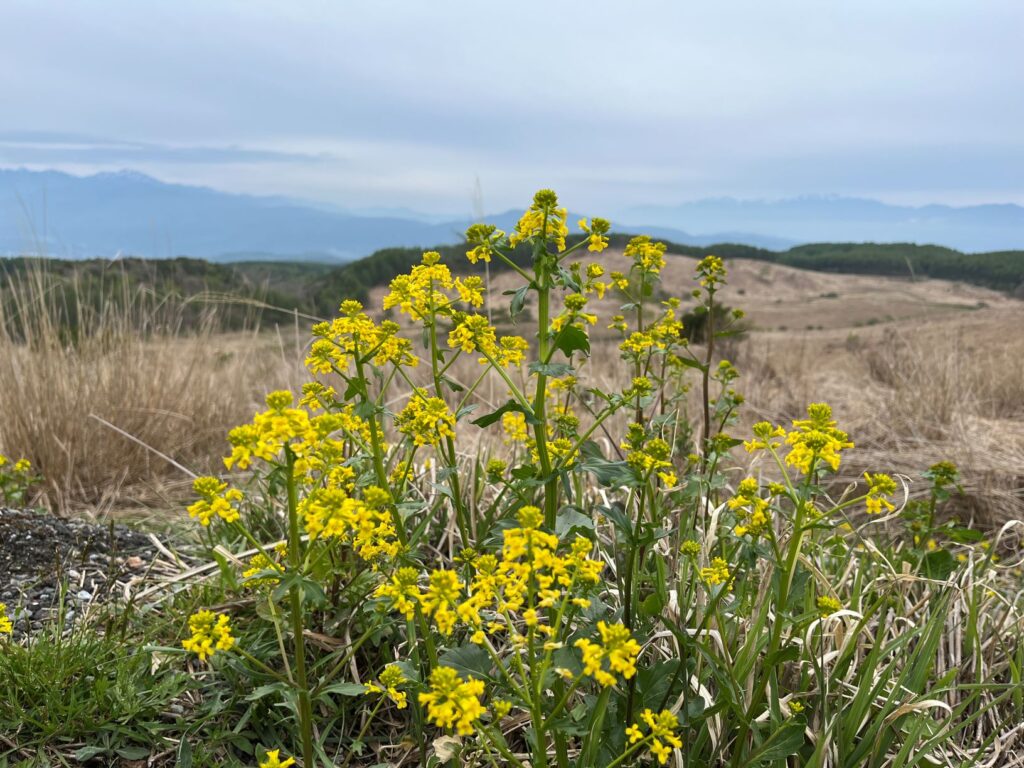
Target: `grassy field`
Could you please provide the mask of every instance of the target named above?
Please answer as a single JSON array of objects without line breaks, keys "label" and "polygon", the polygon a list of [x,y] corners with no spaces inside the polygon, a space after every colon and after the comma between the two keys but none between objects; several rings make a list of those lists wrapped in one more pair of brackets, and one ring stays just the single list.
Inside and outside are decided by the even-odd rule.
[{"label": "grassy field", "polygon": [[[378,334],[385,321],[401,322],[421,364],[334,358],[326,411],[338,415],[339,445],[292,433],[253,470],[222,464],[231,427],[301,418],[285,406],[263,405],[266,392],[303,388],[316,303],[260,314],[257,305],[305,291],[303,273],[250,264],[242,304],[224,303],[241,272],[198,278],[191,298],[119,282],[115,302],[97,299],[96,280],[24,270],[7,280],[0,326],[0,454],[29,459],[39,476],[29,501],[61,513],[126,521],[161,534],[160,566],[119,599],[16,643],[0,640],[0,765],[271,765],[269,749],[309,765],[615,766],[652,764],[810,766],[1009,765],[1019,757],[1024,704],[1019,520],[1024,519],[1024,337],[1024,303],[993,287],[931,279],[809,271],[764,258],[727,258],[724,272],[706,259],[614,245],[583,260],[627,276],[621,287],[587,288],[552,270],[535,274],[524,311],[510,318],[509,300],[525,279],[511,268],[493,270],[478,310],[499,335],[519,335],[527,346],[524,365],[480,365],[484,341],[446,342],[463,315],[432,311],[433,327],[388,304],[388,285],[353,284],[368,306],[361,333]],[[747,313],[727,330],[635,354],[622,351],[623,335],[608,327],[617,313],[649,330],[674,295],[699,327],[715,305]],[[434,591],[440,572],[477,585],[483,552],[501,559],[510,574],[526,567],[525,604],[483,609],[464,595],[452,604],[451,627]],[[822,401],[850,440],[836,466],[784,464],[783,453],[801,442],[809,404]],[[225,637],[194,618],[206,608],[231,625],[232,644],[196,658],[181,641]],[[563,582],[554,605],[539,604],[549,568],[580,568],[581,556],[601,579]],[[192,480],[222,474],[240,496],[213,485],[198,494],[214,525],[201,527],[184,510],[196,501]],[[385,587],[402,567],[422,570],[408,614]],[[446,437],[444,416],[428,419],[414,408],[413,385],[437,396],[458,429]],[[781,426],[796,442],[744,451],[762,421]],[[316,538],[341,496],[363,517]],[[444,669],[458,676],[449,711],[439,705]],[[522,535],[546,552],[543,565],[512,545]],[[556,264],[558,242],[534,235],[531,242]],[[894,504],[890,514],[868,514],[877,489]],[[749,476],[771,522],[757,525]],[[653,383],[653,395],[628,395],[639,375]],[[633,638],[610,656],[616,626]],[[579,387],[540,396],[571,374]],[[360,345],[336,324],[331,343]],[[548,333],[559,316],[580,334]],[[956,464],[956,480],[934,472],[940,461]],[[586,310],[572,309],[571,293],[586,294]],[[388,503],[374,501],[372,487],[387,488]],[[866,472],[892,476],[876,486]]]}]

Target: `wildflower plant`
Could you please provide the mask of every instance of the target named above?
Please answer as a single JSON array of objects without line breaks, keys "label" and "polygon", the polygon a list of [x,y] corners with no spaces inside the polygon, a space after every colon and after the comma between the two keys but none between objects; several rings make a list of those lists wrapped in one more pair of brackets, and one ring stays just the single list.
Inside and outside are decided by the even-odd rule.
[{"label": "wildflower plant", "polygon": [[26,458],[12,459],[0,453],[0,501],[7,505],[22,506],[28,501],[30,489],[41,481],[42,477],[35,472],[30,461]]},{"label": "wildflower plant", "polygon": [[[740,312],[722,320],[717,297],[728,276],[723,260],[711,255],[696,263],[693,299],[708,321],[705,344],[690,346],[682,325],[683,299],[663,296],[666,247],[643,236],[627,241],[615,271],[593,260],[610,247],[610,223],[600,218],[580,220],[575,236],[554,191],[541,190],[510,233],[479,223],[467,231],[467,262],[499,264],[523,281],[509,296],[507,333],[487,318],[485,284],[429,252],[407,273],[392,279],[378,313],[345,299],[335,319],[315,325],[305,363],[312,379],[297,392],[271,392],[262,411],[228,435],[230,479],[198,478],[189,513],[214,540],[248,549],[236,562],[217,554],[225,578],[247,597],[236,607],[196,612],[188,621],[183,647],[202,663],[241,669],[259,685],[253,696],[280,699],[296,738],[266,753],[266,764],[291,764],[279,750],[294,754],[303,768],[326,764],[329,744],[347,765],[368,745],[378,721],[401,722],[416,764],[437,765],[457,758],[474,765],[577,767],[683,764],[702,765],[877,765],[892,751],[928,755],[945,725],[925,724],[914,707],[957,683],[928,677],[950,592],[935,588],[932,618],[907,634],[860,640],[869,621],[908,588],[861,552],[851,516],[878,520],[905,507],[896,478],[869,472],[860,486],[837,494],[833,480],[854,445],[827,404],[816,403],[789,425],[760,421],[741,439],[728,433],[741,423],[740,370],[718,356],[716,342],[735,332]],[[591,339],[610,331],[628,380],[610,392],[592,385]],[[980,715],[988,703],[979,689],[961,699],[958,723]],[[934,470],[934,499],[954,484],[953,474]],[[860,566],[834,583],[824,578],[852,559]],[[609,298],[619,303],[614,315],[599,316]]]}]

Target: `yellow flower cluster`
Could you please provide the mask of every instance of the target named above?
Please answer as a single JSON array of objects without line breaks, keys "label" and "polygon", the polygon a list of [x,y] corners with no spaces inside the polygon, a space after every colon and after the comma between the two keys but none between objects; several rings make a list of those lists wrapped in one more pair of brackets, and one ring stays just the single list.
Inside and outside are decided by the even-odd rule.
[{"label": "yellow flower cluster", "polygon": [[[637,423],[631,423],[628,428],[626,437],[620,447],[627,452],[626,461],[641,477],[645,478],[655,471],[665,486],[670,487],[676,484],[677,479],[671,460],[671,446],[661,437],[647,438],[643,426]],[[640,380],[634,379],[633,389],[636,389]]]},{"label": "yellow flower cluster", "polygon": [[[269,555],[262,552],[258,552],[250,558],[249,567],[243,571],[244,586],[253,588],[276,584],[280,579],[272,575],[265,575],[255,579],[258,573],[271,572],[283,573],[284,569],[280,563]],[[278,558],[284,559],[287,553],[287,546],[281,541],[275,546],[274,551]]]},{"label": "yellow flower cluster", "polygon": [[[525,506],[519,512],[520,527],[505,529],[500,560],[494,553],[470,557],[474,574],[467,585],[454,570],[436,569],[429,574],[425,591],[419,588],[419,573],[413,568],[400,568],[376,590],[376,596],[387,600],[392,609],[412,619],[419,605],[424,615],[431,617],[440,634],[448,635],[460,624],[469,628],[473,642],[483,643],[486,633],[509,628],[498,620],[522,611],[532,594],[537,608],[552,608],[567,600],[582,608],[589,604],[578,592],[598,583],[603,565],[588,557],[592,544],[584,537],[577,537],[566,553],[558,554],[559,538],[540,529],[544,517],[537,507]],[[536,620],[532,624],[539,632],[550,635],[556,630]],[[523,611],[523,617],[529,627],[532,623]]]},{"label": "yellow flower cluster", "polygon": [[313,490],[299,502],[298,511],[304,521],[304,526],[311,539],[336,539],[343,543],[350,543],[352,547],[363,560],[370,562],[393,558],[399,553],[400,548],[392,518],[387,508],[391,501],[390,493],[373,485],[363,490],[363,500],[351,497],[347,488],[329,485]]},{"label": "yellow flower cluster", "polygon": [[290,757],[282,761],[280,758],[280,750],[271,750],[266,753],[265,761],[259,763],[259,768],[289,768],[295,764],[295,759]]},{"label": "yellow flower cluster", "polygon": [[453,728],[461,735],[471,735],[474,731],[474,723],[487,712],[480,700],[485,688],[483,681],[471,678],[464,680],[460,678],[456,670],[449,667],[437,667],[430,673],[430,690],[419,694],[418,698],[419,704],[426,705],[428,719],[441,728]]},{"label": "yellow flower cluster", "polygon": [[616,673],[628,680],[636,674],[636,661],[641,649],[640,645],[631,635],[628,629],[621,623],[610,625],[603,621],[598,621],[598,628],[602,642],[596,643],[587,639],[578,639],[574,645],[581,650],[584,668],[583,673],[594,678],[601,686],[610,687],[617,683]]},{"label": "yellow flower cluster", "polygon": [[673,750],[682,748],[682,741],[676,734],[679,724],[677,716],[669,710],[664,710],[656,714],[650,709],[645,709],[641,714],[641,719],[649,732],[645,736],[643,727],[635,723],[626,729],[626,735],[631,745],[645,741],[649,742],[648,747],[649,752],[662,766],[666,763]]},{"label": "yellow flower cluster", "polygon": [[0,602],[0,635],[9,635],[13,633],[13,625],[7,614],[7,607],[5,603]]},{"label": "yellow flower cluster", "polygon": [[558,206],[557,195],[551,190],[540,190],[535,195],[532,204],[520,219],[509,239],[509,244],[513,247],[528,239],[539,238],[554,242],[558,252],[565,251],[568,228],[566,223],[567,213],[566,209]]},{"label": "yellow flower cluster", "polygon": [[723,260],[719,257],[712,255],[708,255],[697,264],[696,269],[700,284],[703,288],[713,289],[719,284],[724,282],[726,277],[726,271]]},{"label": "yellow flower cluster", "polygon": [[746,478],[740,482],[736,494],[728,502],[728,507],[742,516],[742,522],[735,526],[734,533],[738,536],[749,534],[756,537],[763,533],[770,522],[769,503],[766,499],[761,498],[759,494],[759,486],[755,478]]},{"label": "yellow flower cluster", "polygon": [[490,262],[495,248],[505,235],[504,231],[498,230],[494,225],[478,224],[470,225],[466,232],[466,241],[474,247],[465,254],[470,263],[475,264],[479,261]]},{"label": "yellow flower cluster", "polygon": [[334,370],[345,371],[355,358],[364,363],[371,359],[377,366],[387,362],[415,368],[419,361],[413,353],[410,341],[397,335],[401,326],[391,321],[384,321],[378,325],[364,313],[362,304],[355,300],[347,300],[340,305],[340,316],[330,321],[313,325],[312,332],[316,338],[305,361],[306,367],[314,374],[327,374]]},{"label": "yellow flower cluster", "polygon": [[492,361],[498,365],[504,367],[521,365],[529,345],[525,339],[517,336],[503,336],[497,339],[495,330],[485,316],[477,314],[468,314],[456,313],[455,323],[448,337],[448,345],[453,349],[457,348],[467,353],[478,351],[484,356],[478,362],[485,364]]},{"label": "yellow flower cluster", "polygon": [[841,603],[837,598],[826,595],[817,598],[816,604],[820,614],[824,618],[829,616],[843,608]]},{"label": "yellow flower cluster", "polygon": [[233,453],[224,460],[226,468],[248,469],[253,457],[266,461],[277,459],[286,443],[296,455],[301,456],[316,439],[317,433],[306,410],[293,407],[294,398],[290,392],[282,390],[269,393],[265,399],[269,409],[255,415],[251,423],[236,427],[230,431],[228,438]]},{"label": "yellow flower cluster", "polygon": [[865,472],[864,477],[869,487],[865,505],[869,514],[879,514],[883,512],[891,512],[895,510],[895,506],[886,498],[895,494],[897,487],[892,477],[883,473],[872,474]]},{"label": "yellow flower cluster", "polygon": [[189,627],[192,635],[183,641],[182,645],[185,650],[196,654],[203,662],[217,651],[229,651],[234,645],[235,640],[231,634],[231,629],[228,616],[223,614],[218,615],[208,610],[202,610],[192,615],[189,620]]},{"label": "yellow flower cluster", "polygon": [[578,225],[581,230],[589,235],[588,244],[588,251],[600,253],[608,247],[609,241],[607,235],[610,230],[610,222],[604,219],[595,217],[588,223],[586,219],[580,219]]},{"label": "yellow flower cluster", "polygon": [[[22,475],[26,475],[30,472],[32,467],[31,463],[28,459],[22,458],[14,462],[12,469],[13,473]],[[0,453],[0,469],[8,465],[12,461],[6,456]]]},{"label": "yellow flower cluster", "polygon": [[412,438],[415,446],[436,445],[445,437],[454,437],[455,417],[448,408],[444,400],[438,397],[428,396],[425,389],[416,389],[405,408],[396,415],[394,422],[398,431]]},{"label": "yellow flower cluster", "polygon": [[625,251],[626,256],[633,259],[634,265],[643,272],[658,275],[665,265],[664,255],[667,249],[665,243],[653,242],[649,236],[641,235],[631,239],[627,245]]},{"label": "yellow flower cluster", "polygon": [[701,568],[700,573],[701,579],[709,586],[715,586],[720,584],[724,584],[728,586],[731,576],[728,564],[723,558],[714,558],[709,567]]},{"label": "yellow flower cluster", "polygon": [[191,518],[197,518],[203,527],[209,526],[211,520],[215,515],[229,523],[234,522],[240,519],[240,514],[236,505],[244,497],[239,489],[227,489],[228,484],[213,477],[197,477],[193,483],[193,489],[201,498],[187,508],[188,513]]},{"label": "yellow flower cluster", "polygon": [[808,419],[793,421],[793,430],[786,436],[786,443],[793,446],[786,458],[787,464],[797,467],[804,474],[810,473],[821,460],[835,472],[840,464],[840,451],[854,447],[845,432],[836,428],[836,422],[832,418],[832,409],[825,403],[813,403],[807,407]]},{"label": "yellow flower cluster", "polygon": [[366,694],[384,694],[400,709],[405,709],[407,705],[407,693],[398,690],[398,687],[408,682],[400,667],[394,664],[389,664],[382,672],[377,682],[366,683]]}]

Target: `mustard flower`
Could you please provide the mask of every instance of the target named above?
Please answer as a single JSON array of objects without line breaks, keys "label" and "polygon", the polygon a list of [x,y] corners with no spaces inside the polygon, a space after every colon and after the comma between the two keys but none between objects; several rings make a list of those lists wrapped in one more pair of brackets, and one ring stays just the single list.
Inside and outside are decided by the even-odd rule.
[{"label": "mustard flower", "polygon": [[7,613],[7,607],[5,603],[0,602],[0,635],[9,635],[13,633],[13,625]]},{"label": "mustard flower", "polygon": [[728,564],[723,558],[714,558],[709,567],[702,568],[700,571],[701,578],[707,586],[715,586],[720,584],[724,584],[728,586],[731,576]]},{"label": "mustard flower", "polygon": [[523,214],[509,238],[509,243],[513,248],[520,243],[533,238],[542,237],[547,241],[553,241],[558,252],[565,251],[568,232],[566,221],[567,213],[565,208],[559,207],[556,193],[551,190],[540,190],[535,194],[533,202],[528,210]]},{"label": "mustard flower", "polygon": [[443,399],[426,395],[426,391],[421,389],[415,392],[404,409],[395,416],[395,427],[402,433],[411,437],[417,446],[436,445],[445,437],[454,437],[455,417],[451,412]]},{"label": "mustard flower", "polygon": [[669,710],[664,710],[656,714],[650,709],[646,707],[641,714],[641,719],[649,732],[646,736],[641,725],[635,723],[626,729],[626,734],[630,744],[647,741],[649,753],[662,765],[666,763],[673,750],[682,748],[682,742],[676,733],[679,723],[677,716]]},{"label": "mustard flower", "polygon": [[218,651],[228,651],[233,647],[235,640],[232,636],[228,616],[224,614],[216,614],[208,610],[202,610],[192,615],[189,620],[189,626],[192,636],[181,642],[184,649],[197,655],[202,662]]},{"label": "mustard flower", "polygon": [[266,752],[265,760],[259,763],[259,768],[289,768],[295,764],[295,759],[290,757],[282,761],[280,758],[280,750],[271,750]]},{"label": "mustard flower", "polygon": [[450,634],[456,622],[457,616],[455,609],[459,601],[463,584],[454,571],[443,569],[437,569],[432,572],[429,578],[427,588],[421,600],[424,612],[428,616],[432,615],[439,631],[446,636]]},{"label": "mustard flower", "polygon": [[700,279],[700,285],[705,288],[713,289],[719,284],[725,282],[726,272],[722,259],[716,256],[708,255],[697,264],[696,271]]},{"label": "mustard flower", "polygon": [[384,694],[394,703],[398,709],[405,709],[407,705],[407,693],[398,690],[399,686],[403,685],[409,681],[397,664],[389,664],[382,672],[377,683],[372,682],[366,684],[366,694]]},{"label": "mustard flower", "polygon": [[193,481],[193,490],[202,497],[187,508],[190,518],[197,518],[203,527],[209,526],[211,519],[215,515],[229,523],[234,522],[240,519],[240,514],[236,505],[243,497],[242,491],[235,489],[227,490],[227,483],[212,477],[199,477]]},{"label": "mustard flower", "polygon": [[817,467],[819,461],[825,462],[834,472],[839,468],[841,451],[853,447],[846,433],[836,428],[836,423],[832,418],[832,410],[827,404],[815,403],[808,406],[808,419],[793,421],[794,429],[787,434],[786,443],[793,446],[786,457],[786,463],[797,468],[806,475]]},{"label": "mustard flower", "polygon": [[502,427],[506,435],[506,443],[524,443],[528,440],[529,434],[527,427],[525,416],[522,412],[510,411],[503,414],[501,420]]},{"label": "mustard flower", "polygon": [[448,667],[436,667],[431,673],[429,681],[431,690],[419,694],[418,699],[420,704],[426,705],[428,719],[440,728],[453,728],[461,735],[471,735],[474,731],[474,724],[486,711],[480,701],[485,689],[484,682],[471,678],[464,680],[460,677],[455,669]]},{"label": "mustard flower", "polygon": [[760,490],[758,483],[754,478],[746,478],[740,482],[736,494],[727,502],[730,509],[738,512],[743,521],[735,526],[734,533],[738,536],[749,534],[756,537],[764,532],[770,522],[769,503],[766,499],[761,498],[759,494]]},{"label": "mustard flower", "polygon": [[825,618],[840,610],[842,606],[841,602],[836,597],[825,595],[818,597],[816,602],[818,610],[822,618]]},{"label": "mustard flower", "polygon": [[580,219],[578,225],[581,230],[589,235],[588,242],[588,251],[600,253],[608,246],[609,242],[607,235],[610,230],[610,222],[604,219],[595,217],[588,223],[586,219]]},{"label": "mustard flower", "polygon": [[665,265],[664,255],[666,251],[666,244],[658,242],[652,242],[650,236],[642,235],[631,239],[625,249],[625,254],[628,258],[632,258],[635,266],[645,273],[658,274]]},{"label": "mustard flower", "polygon": [[626,679],[632,678],[636,672],[636,661],[641,647],[622,623],[611,625],[599,620],[598,627],[601,637],[601,643],[596,643],[586,639],[578,639],[574,645],[581,650],[584,668],[583,674],[593,677],[601,686],[608,687],[615,685],[617,681],[616,672]]},{"label": "mustard flower", "polygon": [[868,514],[879,514],[883,512],[891,512],[895,510],[895,506],[885,497],[891,497],[897,490],[896,484],[892,477],[883,473],[872,474],[865,472],[864,477],[869,487],[865,503]]},{"label": "mustard flower", "polygon": [[389,603],[390,608],[403,614],[408,619],[414,618],[416,609],[422,596],[418,585],[419,573],[413,567],[403,567],[395,571],[387,581],[379,586],[374,593],[376,597],[385,598]]}]

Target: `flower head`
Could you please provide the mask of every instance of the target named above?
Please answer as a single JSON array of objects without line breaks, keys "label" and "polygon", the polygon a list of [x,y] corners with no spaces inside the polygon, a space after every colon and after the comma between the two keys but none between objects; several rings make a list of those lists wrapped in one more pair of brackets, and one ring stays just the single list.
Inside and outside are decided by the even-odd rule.
[{"label": "flower head", "polygon": [[182,642],[183,649],[197,654],[201,661],[205,661],[217,651],[228,651],[233,647],[235,640],[232,636],[228,616],[224,614],[217,615],[208,610],[202,610],[192,615],[189,620],[189,628],[193,635]]},{"label": "flower head", "polygon": [[453,728],[461,735],[471,735],[474,730],[474,724],[486,711],[480,701],[485,689],[484,682],[472,678],[462,680],[455,669],[448,667],[437,667],[430,673],[430,690],[419,694],[418,699],[420,704],[427,705],[427,718],[441,728]]}]

